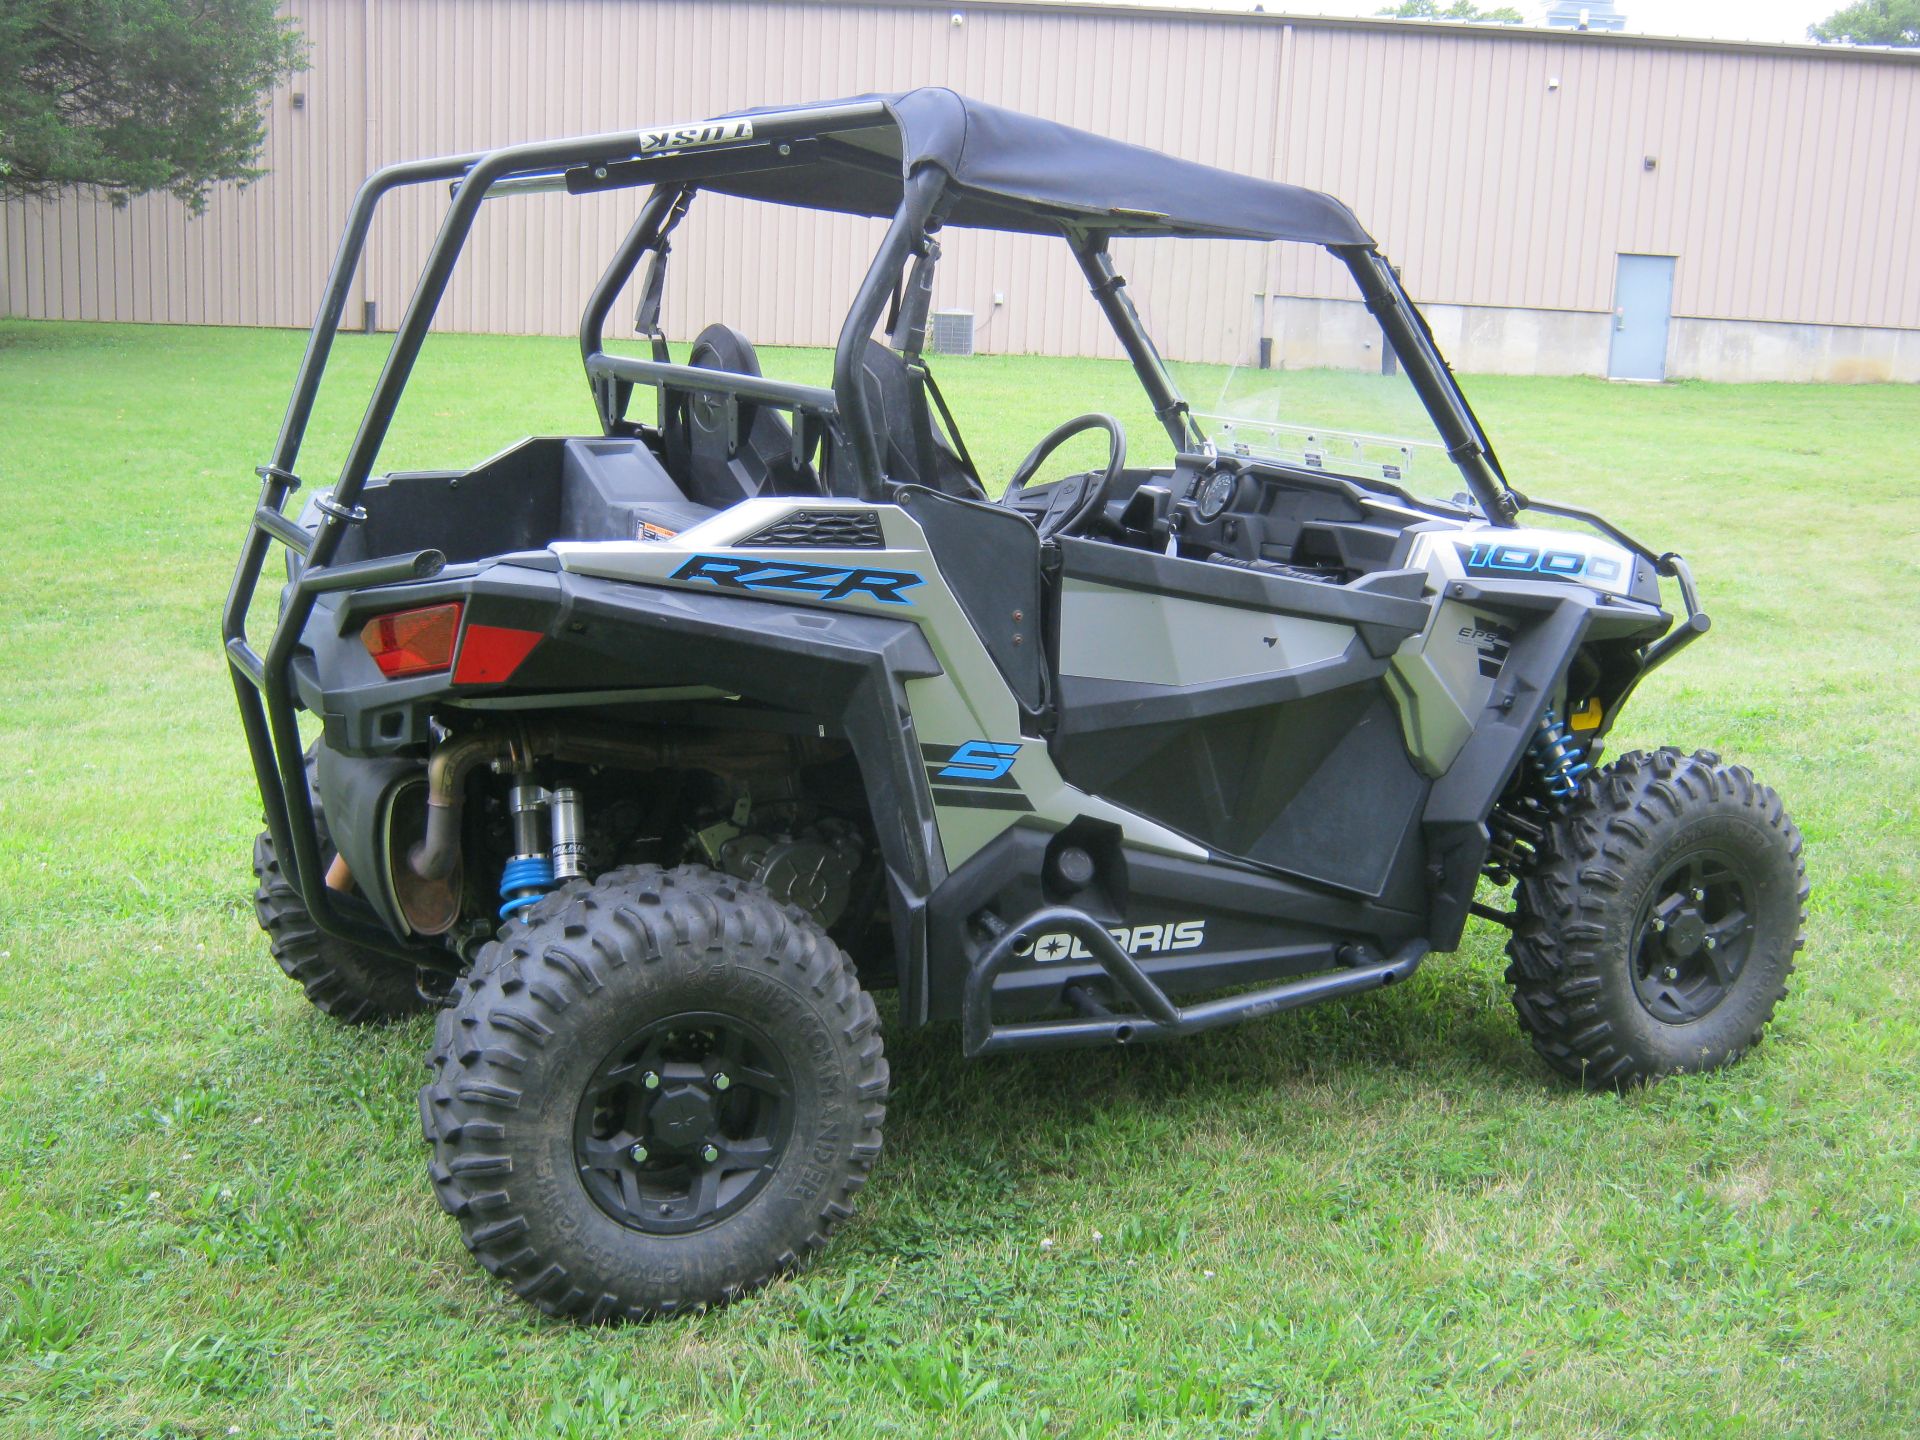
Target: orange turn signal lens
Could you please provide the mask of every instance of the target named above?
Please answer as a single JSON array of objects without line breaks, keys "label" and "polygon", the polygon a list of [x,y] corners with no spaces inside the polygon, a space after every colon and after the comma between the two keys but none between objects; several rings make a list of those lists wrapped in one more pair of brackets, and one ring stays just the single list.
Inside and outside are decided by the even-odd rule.
[{"label": "orange turn signal lens", "polygon": [[458,601],[438,605],[379,616],[369,621],[360,633],[364,645],[386,678],[397,678],[440,672],[451,668],[460,628],[462,606]]}]

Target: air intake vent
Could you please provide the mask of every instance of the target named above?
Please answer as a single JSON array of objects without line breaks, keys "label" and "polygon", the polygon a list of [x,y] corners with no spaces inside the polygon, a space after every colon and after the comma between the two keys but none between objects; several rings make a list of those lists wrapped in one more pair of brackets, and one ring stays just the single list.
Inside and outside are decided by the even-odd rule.
[{"label": "air intake vent", "polygon": [[951,355],[969,355],[973,354],[974,312],[958,310],[947,310],[933,312],[930,340],[931,353]]},{"label": "air intake vent", "polygon": [[836,510],[801,510],[737,543],[743,548],[788,548],[867,549],[885,548],[877,515],[871,510]]}]

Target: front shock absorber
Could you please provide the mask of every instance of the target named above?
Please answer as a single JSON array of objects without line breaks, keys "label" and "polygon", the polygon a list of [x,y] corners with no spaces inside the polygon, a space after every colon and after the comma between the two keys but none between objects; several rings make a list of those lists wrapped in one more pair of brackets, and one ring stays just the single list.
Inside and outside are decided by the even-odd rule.
[{"label": "front shock absorber", "polygon": [[1570,800],[1578,791],[1581,780],[1591,769],[1585,758],[1584,748],[1572,737],[1566,725],[1550,707],[1544,714],[1528,751],[1528,760],[1550,796],[1557,801]]}]

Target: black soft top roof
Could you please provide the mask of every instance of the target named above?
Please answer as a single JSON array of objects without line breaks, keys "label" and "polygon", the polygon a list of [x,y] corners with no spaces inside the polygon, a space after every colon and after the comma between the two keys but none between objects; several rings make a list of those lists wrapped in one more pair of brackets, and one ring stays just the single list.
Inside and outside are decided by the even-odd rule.
[{"label": "black soft top roof", "polygon": [[895,124],[823,129],[816,163],[711,178],[701,188],[756,199],[877,217],[891,217],[901,204],[904,179],[922,164],[938,165],[951,179],[943,221],[951,226],[1055,234],[1065,225],[1125,236],[1179,235],[1298,241],[1324,245],[1372,245],[1371,238],[1343,203],[1318,191],[1242,176],[960,96],[947,88],[925,88],[804,106],[760,107],[718,119],[803,115],[809,109],[840,110],[880,104]]}]

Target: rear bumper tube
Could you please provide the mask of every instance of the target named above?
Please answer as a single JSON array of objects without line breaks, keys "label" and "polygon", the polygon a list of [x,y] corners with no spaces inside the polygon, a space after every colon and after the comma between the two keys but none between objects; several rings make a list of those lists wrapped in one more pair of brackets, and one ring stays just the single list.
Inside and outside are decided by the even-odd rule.
[{"label": "rear bumper tube", "polygon": [[[1424,940],[1408,941],[1388,960],[1294,980],[1180,1008],[1092,917],[1074,908],[1057,906],[1038,910],[1010,928],[988,919],[997,933],[968,973],[962,1004],[963,1048],[969,1059],[992,1054],[1172,1039],[1396,983],[1416,971],[1429,947]],[[992,1014],[994,980],[1014,961],[1020,940],[1045,932],[1064,932],[1079,940],[1126,996],[1140,1008],[1139,1016],[1092,1012],[1075,1018],[995,1024]]]}]

